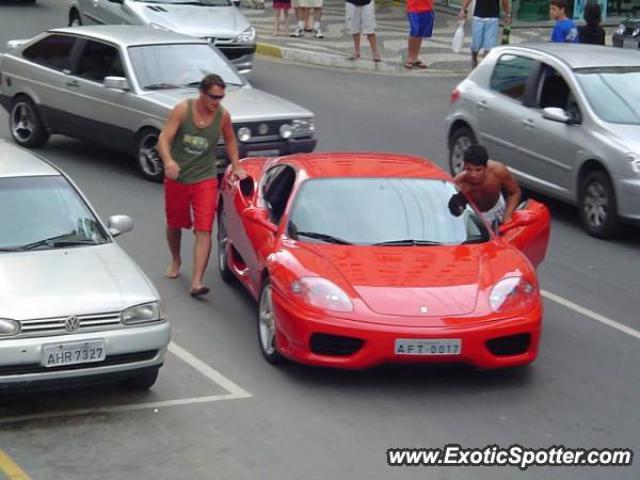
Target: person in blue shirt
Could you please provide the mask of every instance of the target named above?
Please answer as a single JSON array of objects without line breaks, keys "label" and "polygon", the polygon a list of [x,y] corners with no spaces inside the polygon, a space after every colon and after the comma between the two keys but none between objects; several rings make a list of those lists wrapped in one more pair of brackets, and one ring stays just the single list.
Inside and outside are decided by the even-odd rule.
[{"label": "person in blue shirt", "polygon": [[576,43],[579,41],[577,28],[573,21],[567,17],[566,13],[567,5],[567,0],[551,0],[550,5],[550,15],[552,19],[557,21],[551,34],[551,41],[559,43]]}]

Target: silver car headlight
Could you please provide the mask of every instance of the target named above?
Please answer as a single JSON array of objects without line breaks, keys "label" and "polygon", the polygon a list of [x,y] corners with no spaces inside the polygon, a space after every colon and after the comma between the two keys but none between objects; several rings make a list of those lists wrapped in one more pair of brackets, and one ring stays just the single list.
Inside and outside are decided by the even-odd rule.
[{"label": "silver car headlight", "polygon": [[616,33],[618,35],[623,35],[625,31],[626,28],[624,24],[620,24],[616,30],[615,34]]},{"label": "silver car headlight", "polygon": [[14,320],[0,318],[0,337],[5,337],[14,336],[20,333],[20,323]]},{"label": "silver car headlight", "polygon": [[293,134],[302,133],[312,133],[315,129],[315,127],[313,119],[293,119],[291,125]]},{"label": "silver car headlight", "polygon": [[640,174],[640,155],[632,153],[628,153],[627,157],[631,164],[632,169],[636,174]]},{"label": "silver car headlight", "polygon": [[634,37],[639,35],[640,33],[640,27],[636,27],[633,32],[632,34]]},{"label": "silver car headlight", "polygon": [[235,43],[250,44],[255,43],[256,35],[256,31],[254,27],[249,27],[243,32],[235,38]]},{"label": "silver car headlight", "polygon": [[121,315],[121,320],[124,325],[134,325],[146,323],[162,321],[165,317],[163,309],[160,302],[151,302],[149,303],[133,306],[123,311]]}]

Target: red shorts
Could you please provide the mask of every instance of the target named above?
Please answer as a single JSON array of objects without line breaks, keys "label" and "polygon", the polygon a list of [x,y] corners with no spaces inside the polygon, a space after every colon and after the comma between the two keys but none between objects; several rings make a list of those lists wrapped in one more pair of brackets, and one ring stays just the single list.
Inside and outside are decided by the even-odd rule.
[{"label": "red shorts", "polygon": [[[181,183],[165,177],[164,182],[165,210],[168,227],[176,229],[189,229],[193,226],[196,231],[211,232],[216,210],[218,183],[217,177],[190,184]],[[191,211],[193,211],[193,221],[192,223]]]}]

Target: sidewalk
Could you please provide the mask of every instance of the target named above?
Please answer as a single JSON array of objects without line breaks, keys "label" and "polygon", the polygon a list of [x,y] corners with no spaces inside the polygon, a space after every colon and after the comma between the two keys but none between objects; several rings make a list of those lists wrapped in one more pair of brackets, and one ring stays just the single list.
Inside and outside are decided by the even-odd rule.
[{"label": "sidewalk", "polygon": [[[344,0],[324,0],[322,27],[325,39],[316,39],[311,32],[300,38],[282,36],[276,37],[272,36],[274,11],[271,7],[271,0],[266,0],[266,8],[262,10],[243,6],[242,9],[257,30],[258,46],[258,53],[296,62],[356,70],[390,72],[402,72],[408,74],[439,73],[451,73],[466,74],[471,68],[469,47],[471,29],[470,22],[466,22],[465,29],[466,34],[465,45],[460,53],[453,53],[451,49],[451,40],[457,25],[457,18],[449,9],[436,7],[434,35],[431,39],[424,39],[421,57],[430,67],[426,70],[408,70],[403,68],[403,60],[406,56],[408,28],[404,5],[390,2],[376,2],[377,36],[383,62],[374,64],[366,37],[362,38],[362,58],[354,62],[348,59],[352,52],[352,38],[345,30],[345,13]],[[550,28],[531,28],[513,28],[510,36],[512,44],[537,41],[547,41],[550,34]],[[295,17],[292,10],[290,14],[290,30],[295,29]]]}]

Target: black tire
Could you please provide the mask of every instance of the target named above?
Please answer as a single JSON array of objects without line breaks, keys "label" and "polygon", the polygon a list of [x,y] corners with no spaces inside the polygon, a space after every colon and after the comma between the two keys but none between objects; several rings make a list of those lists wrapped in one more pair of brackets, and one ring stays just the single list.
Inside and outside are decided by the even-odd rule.
[{"label": "black tire", "polygon": [[223,219],[225,214],[224,205],[221,203],[218,209],[217,216],[217,249],[218,267],[221,278],[226,283],[231,283],[235,280],[235,276],[229,267],[227,259],[228,238],[226,235],[226,230],[224,226]]},{"label": "black tire", "polygon": [[153,128],[144,128],[137,134],[136,149],[136,164],[141,174],[145,179],[158,183],[162,183],[164,176],[164,170],[162,162],[156,147],[159,134],[158,130]]},{"label": "black tire", "polygon": [[131,390],[149,390],[155,383],[158,377],[159,373],[159,369],[157,367],[156,369],[144,371],[144,372],[120,382],[120,385],[124,388]]},{"label": "black tire", "polygon": [[451,137],[449,149],[449,163],[450,173],[454,176],[462,170],[462,166],[464,150],[470,146],[478,143],[472,131],[467,127],[458,127],[453,133]]},{"label": "black tire", "polygon": [[[257,327],[258,343],[262,354],[265,360],[270,363],[275,365],[284,363],[287,359],[278,352],[275,333],[276,325],[276,319],[271,301],[271,283],[267,277],[264,282],[260,293],[257,310]],[[272,334],[267,333],[268,328],[272,329]],[[267,307],[269,316],[267,318],[267,313],[264,307]],[[267,325],[270,321],[270,327]]]},{"label": "black tire", "polygon": [[619,230],[620,224],[617,212],[617,205],[614,188],[609,177],[605,171],[601,170],[597,170],[592,172],[585,176],[580,185],[579,190],[579,202],[578,202],[580,217],[584,228],[591,236],[602,239],[612,238]]},{"label": "black tire", "polygon": [[43,122],[38,108],[28,96],[20,95],[13,99],[10,110],[9,118],[10,130],[14,141],[19,145],[28,148],[37,148],[42,146],[49,140],[49,134]]},{"label": "black tire", "polygon": [[80,15],[78,11],[74,9],[72,9],[69,14],[69,19],[68,26],[80,26],[82,25],[82,21]]}]

